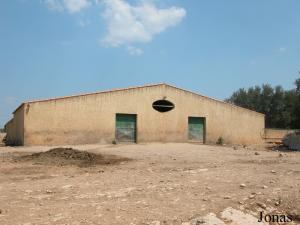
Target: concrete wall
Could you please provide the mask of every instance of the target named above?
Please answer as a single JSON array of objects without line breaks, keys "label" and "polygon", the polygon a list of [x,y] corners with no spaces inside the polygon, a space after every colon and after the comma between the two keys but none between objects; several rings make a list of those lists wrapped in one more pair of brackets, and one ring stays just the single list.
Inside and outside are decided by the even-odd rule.
[{"label": "concrete wall", "polygon": [[[220,136],[224,137],[225,142],[241,144],[259,143],[263,143],[262,134],[264,130],[264,115],[248,110],[204,97],[166,85],[157,85],[155,86],[145,87],[121,90],[96,94],[29,103],[24,104],[25,112],[25,145],[47,145],[70,144],[99,143],[111,143],[115,138],[115,114],[120,113],[137,114],[137,142],[186,142],[188,135],[188,116],[206,117],[206,141],[215,143]],[[175,109],[169,112],[163,113],[155,111],[152,107],[152,102],[165,98],[175,104]]]},{"label": "concrete wall", "polygon": [[[207,142],[215,143],[220,136],[224,138],[225,142],[239,144],[249,144],[262,143],[263,141],[264,123],[265,119],[263,114],[262,114],[229,104],[211,99],[212,98],[202,97],[193,93],[184,91],[167,86],[166,90],[171,92],[175,96],[178,107],[178,114],[177,119],[181,118],[181,128],[183,128],[185,133],[185,138],[187,135],[187,116],[197,116],[206,118],[206,138]],[[168,125],[172,125],[172,120],[170,120]]]},{"label": "concrete wall", "polygon": [[12,143],[14,141],[15,123],[14,124],[13,119],[10,120],[10,121],[6,123],[5,127],[6,135],[7,133],[6,139],[6,143],[9,144],[9,142]]},{"label": "concrete wall", "polygon": [[268,128],[266,129],[265,130],[265,138],[266,142],[281,142],[286,135],[289,134],[294,133],[300,130],[283,129],[272,129]]},{"label": "concrete wall", "polygon": [[6,139],[6,143],[10,145],[24,145],[24,106],[21,106],[14,114],[14,118],[7,123],[5,127],[7,134]]},{"label": "concrete wall", "polygon": [[0,131],[0,146],[4,145],[3,141],[4,137],[5,139],[6,133],[1,133]]}]

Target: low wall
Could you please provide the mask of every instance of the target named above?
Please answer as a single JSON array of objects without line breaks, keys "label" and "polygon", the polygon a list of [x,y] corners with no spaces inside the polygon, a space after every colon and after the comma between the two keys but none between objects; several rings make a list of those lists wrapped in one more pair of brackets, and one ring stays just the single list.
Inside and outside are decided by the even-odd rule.
[{"label": "low wall", "polygon": [[288,134],[294,133],[300,130],[284,129],[274,129],[266,128],[265,131],[265,137],[264,137],[266,142],[282,142],[283,138]]},{"label": "low wall", "polygon": [[6,133],[0,133],[0,146],[3,145],[4,145],[3,140],[6,135]]}]

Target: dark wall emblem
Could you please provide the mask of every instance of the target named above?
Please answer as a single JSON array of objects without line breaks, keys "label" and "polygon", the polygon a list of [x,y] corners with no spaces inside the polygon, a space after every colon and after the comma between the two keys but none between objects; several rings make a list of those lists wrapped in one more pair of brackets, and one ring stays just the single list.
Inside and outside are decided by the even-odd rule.
[{"label": "dark wall emblem", "polygon": [[171,102],[167,100],[158,100],[154,102],[153,101],[152,107],[156,110],[160,112],[167,112],[173,110],[175,107],[175,105]]}]

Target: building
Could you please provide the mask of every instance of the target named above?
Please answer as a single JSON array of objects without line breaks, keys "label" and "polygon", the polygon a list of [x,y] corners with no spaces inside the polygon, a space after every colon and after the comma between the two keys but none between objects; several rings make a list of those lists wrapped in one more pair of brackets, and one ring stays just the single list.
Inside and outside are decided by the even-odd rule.
[{"label": "building", "polygon": [[123,142],[180,142],[215,143],[221,136],[226,143],[239,144],[257,144],[263,142],[264,124],[264,115],[256,112],[204,96],[166,84],[157,84],[144,86],[112,90],[66,97],[26,102],[21,104],[14,112],[13,119],[6,124],[7,142],[12,145],[54,145]]}]

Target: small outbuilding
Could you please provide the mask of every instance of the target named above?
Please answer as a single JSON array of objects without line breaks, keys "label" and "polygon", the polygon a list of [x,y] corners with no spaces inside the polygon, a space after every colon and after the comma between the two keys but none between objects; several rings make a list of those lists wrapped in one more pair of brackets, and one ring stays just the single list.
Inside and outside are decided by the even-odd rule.
[{"label": "small outbuilding", "polygon": [[101,143],[128,142],[136,143],[149,142],[182,142],[215,143],[221,136],[225,143],[238,144],[256,144],[263,143],[263,137],[265,125],[265,118],[264,114],[259,113],[179,88],[166,84],[150,85],[105,91],[80,95],[26,102],[21,104],[14,112],[13,119],[8,122],[5,127],[7,134],[6,140],[9,145],[55,145]]}]

